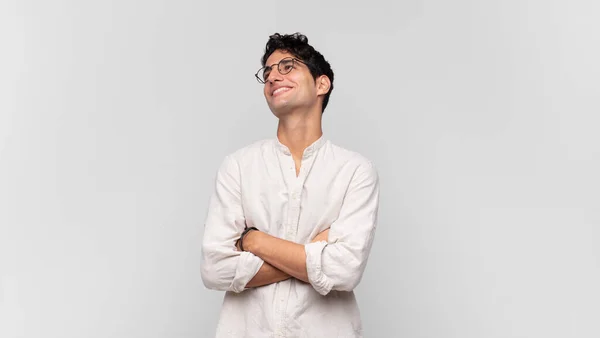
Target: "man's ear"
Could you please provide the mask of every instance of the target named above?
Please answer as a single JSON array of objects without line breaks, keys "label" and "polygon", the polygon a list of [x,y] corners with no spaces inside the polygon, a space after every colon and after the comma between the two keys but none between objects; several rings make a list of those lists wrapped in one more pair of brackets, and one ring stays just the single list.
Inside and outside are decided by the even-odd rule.
[{"label": "man's ear", "polygon": [[317,78],[316,82],[317,92],[318,95],[324,95],[328,93],[331,87],[331,82],[329,78],[325,75],[321,75],[321,76]]}]

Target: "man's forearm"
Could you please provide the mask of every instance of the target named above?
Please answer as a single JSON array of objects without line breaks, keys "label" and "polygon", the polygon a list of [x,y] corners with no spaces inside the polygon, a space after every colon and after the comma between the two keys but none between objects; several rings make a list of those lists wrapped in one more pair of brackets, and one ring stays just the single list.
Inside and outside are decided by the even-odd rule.
[{"label": "man's forearm", "polygon": [[282,281],[290,278],[290,275],[278,269],[266,262],[264,262],[259,270],[255,276],[247,283],[246,287],[249,288],[257,287],[266,285]]},{"label": "man's forearm", "polygon": [[279,270],[308,284],[308,278],[306,266],[306,254],[304,245],[292,242],[275,237],[259,231],[250,231],[244,238],[244,249],[252,253]]}]

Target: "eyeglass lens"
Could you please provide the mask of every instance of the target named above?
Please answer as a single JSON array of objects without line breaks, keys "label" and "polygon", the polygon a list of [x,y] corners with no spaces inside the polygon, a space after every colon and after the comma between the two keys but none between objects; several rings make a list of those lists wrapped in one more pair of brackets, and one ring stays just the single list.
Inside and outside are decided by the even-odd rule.
[{"label": "eyeglass lens", "polygon": [[[287,74],[293,69],[294,61],[292,58],[287,58],[282,60],[276,65],[280,74],[284,75]],[[272,65],[261,70],[261,74],[259,74],[261,78],[265,82],[266,82],[272,70]]]}]

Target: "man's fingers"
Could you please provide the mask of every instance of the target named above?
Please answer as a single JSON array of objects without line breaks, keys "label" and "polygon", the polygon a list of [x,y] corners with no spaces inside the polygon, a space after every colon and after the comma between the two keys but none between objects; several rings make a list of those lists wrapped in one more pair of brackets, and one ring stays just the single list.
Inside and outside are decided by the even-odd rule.
[{"label": "man's fingers", "polygon": [[312,243],[320,241],[326,241],[328,240],[329,228],[325,230],[316,235],[314,239],[311,241]]}]

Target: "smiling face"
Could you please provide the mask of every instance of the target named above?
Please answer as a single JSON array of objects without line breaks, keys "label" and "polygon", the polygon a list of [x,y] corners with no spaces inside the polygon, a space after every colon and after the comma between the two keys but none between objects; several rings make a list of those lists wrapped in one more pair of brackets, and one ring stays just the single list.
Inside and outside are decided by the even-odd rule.
[{"label": "smiling face", "polygon": [[307,66],[301,62],[293,62],[293,68],[289,73],[282,75],[278,70],[276,64],[286,58],[295,58],[292,54],[277,50],[267,58],[266,65],[273,66],[264,84],[264,94],[268,105],[272,112],[278,117],[295,110],[305,110],[312,111],[316,108],[320,111],[321,103],[319,86],[316,85],[315,80],[311,74]]}]

